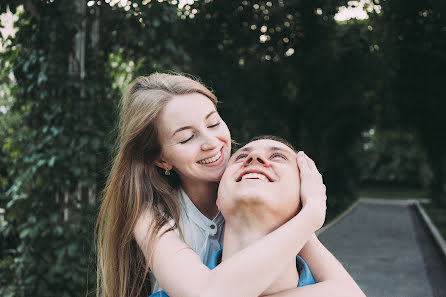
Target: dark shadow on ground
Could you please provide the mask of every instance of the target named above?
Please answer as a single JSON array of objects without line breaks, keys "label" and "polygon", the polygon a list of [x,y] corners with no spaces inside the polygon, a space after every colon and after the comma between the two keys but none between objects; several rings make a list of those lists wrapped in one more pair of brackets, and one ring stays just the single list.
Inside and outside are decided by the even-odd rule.
[{"label": "dark shadow on ground", "polygon": [[414,228],[416,233],[416,237],[420,247],[424,261],[427,276],[431,286],[433,295],[435,297],[446,297],[446,260],[439,248],[436,244],[420,215],[413,205],[410,209],[411,216],[414,223]]}]

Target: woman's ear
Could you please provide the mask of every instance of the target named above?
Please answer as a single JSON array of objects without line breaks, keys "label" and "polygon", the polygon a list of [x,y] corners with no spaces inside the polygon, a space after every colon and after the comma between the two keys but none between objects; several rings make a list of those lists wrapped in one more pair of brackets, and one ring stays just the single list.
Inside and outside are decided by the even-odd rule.
[{"label": "woman's ear", "polygon": [[154,164],[160,168],[164,170],[169,171],[171,170],[173,166],[172,166],[167,162],[161,159],[159,159],[155,161]]}]

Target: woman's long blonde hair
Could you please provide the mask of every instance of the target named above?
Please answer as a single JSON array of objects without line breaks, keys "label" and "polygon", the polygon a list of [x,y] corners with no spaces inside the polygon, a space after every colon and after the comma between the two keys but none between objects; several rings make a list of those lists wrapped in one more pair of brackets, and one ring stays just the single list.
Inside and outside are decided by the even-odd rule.
[{"label": "woman's long blonde hair", "polygon": [[[127,297],[146,296],[150,295],[150,282],[147,274],[149,269],[142,252],[135,240],[133,231],[138,218],[145,209],[150,208],[154,215],[154,219],[150,226],[152,232],[148,241],[153,244],[156,235],[165,224],[171,219],[178,225],[180,213],[179,203],[175,194],[175,189],[179,182],[174,176],[165,176],[160,168],[153,163],[160,156],[161,148],[157,131],[157,120],[164,106],[175,96],[194,93],[199,93],[207,97],[216,105],[217,99],[214,94],[196,80],[179,74],[169,74],[155,73],[151,75],[135,79],[120,105],[119,135],[116,144],[115,155],[112,166],[103,194],[103,199],[96,225],[98,259],[97,264],[97,296],[106,297]],[[153,251],[153,245],[150,245],[148,255]]]}]

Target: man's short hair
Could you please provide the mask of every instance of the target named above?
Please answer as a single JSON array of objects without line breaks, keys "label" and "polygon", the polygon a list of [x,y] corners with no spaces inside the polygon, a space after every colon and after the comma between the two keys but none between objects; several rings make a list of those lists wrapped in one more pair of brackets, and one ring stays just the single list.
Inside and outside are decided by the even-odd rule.
[{"label": "man's short hair", "polygon": [[259,135],[261,136],[256,136],[250,139],[246,144],[250,143],[254,141],[261,140],[271,140],[279,142],[287,146],[291,149],[296,153],[298,152],[290,142],[281,137],[272,135]]}]

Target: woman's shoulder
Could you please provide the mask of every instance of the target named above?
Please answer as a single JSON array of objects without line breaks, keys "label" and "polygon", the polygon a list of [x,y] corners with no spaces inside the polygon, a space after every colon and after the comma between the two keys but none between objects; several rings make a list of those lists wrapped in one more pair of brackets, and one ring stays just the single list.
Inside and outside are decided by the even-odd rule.
[{"label": "woman's shoulder", "polygon": [[[152,254],[155,250],[155,247],[159,245],[160,242],[171,242],[177,245],[182,242],[175,230],[169,221],[165,221],[160,220],[159,214],[156,214],[155,210],[148,208],[142,211],[138,217],[135,224],[133,231],[134,237],[138,245],[144,254],[149,263],[151,262]],[[156,224],[163,224],[160,226]]]},{"label": "woman's shoulder", "polygon": [[[137,218],[133,231],[135,239],[140,246],[144,246],[145,241],[146,241],[152,236],[152,232],[155,230],[156,222],[160,219],[156,213],[152,208],[146,207],[141,212]],[[157,233],[157,236],[160,236],[169,230],[172,227],[166,222],[160,229]]]},{"label": "woman's shoulder", "polygon": [[149,209],[150,208],[145,208],[139,215],[137,218],[133,231],[135,239],[140,246],[142,246],[142,244],[148,236],[150,234],[151,228],[152,223],[155,216],[153,210]]}]

